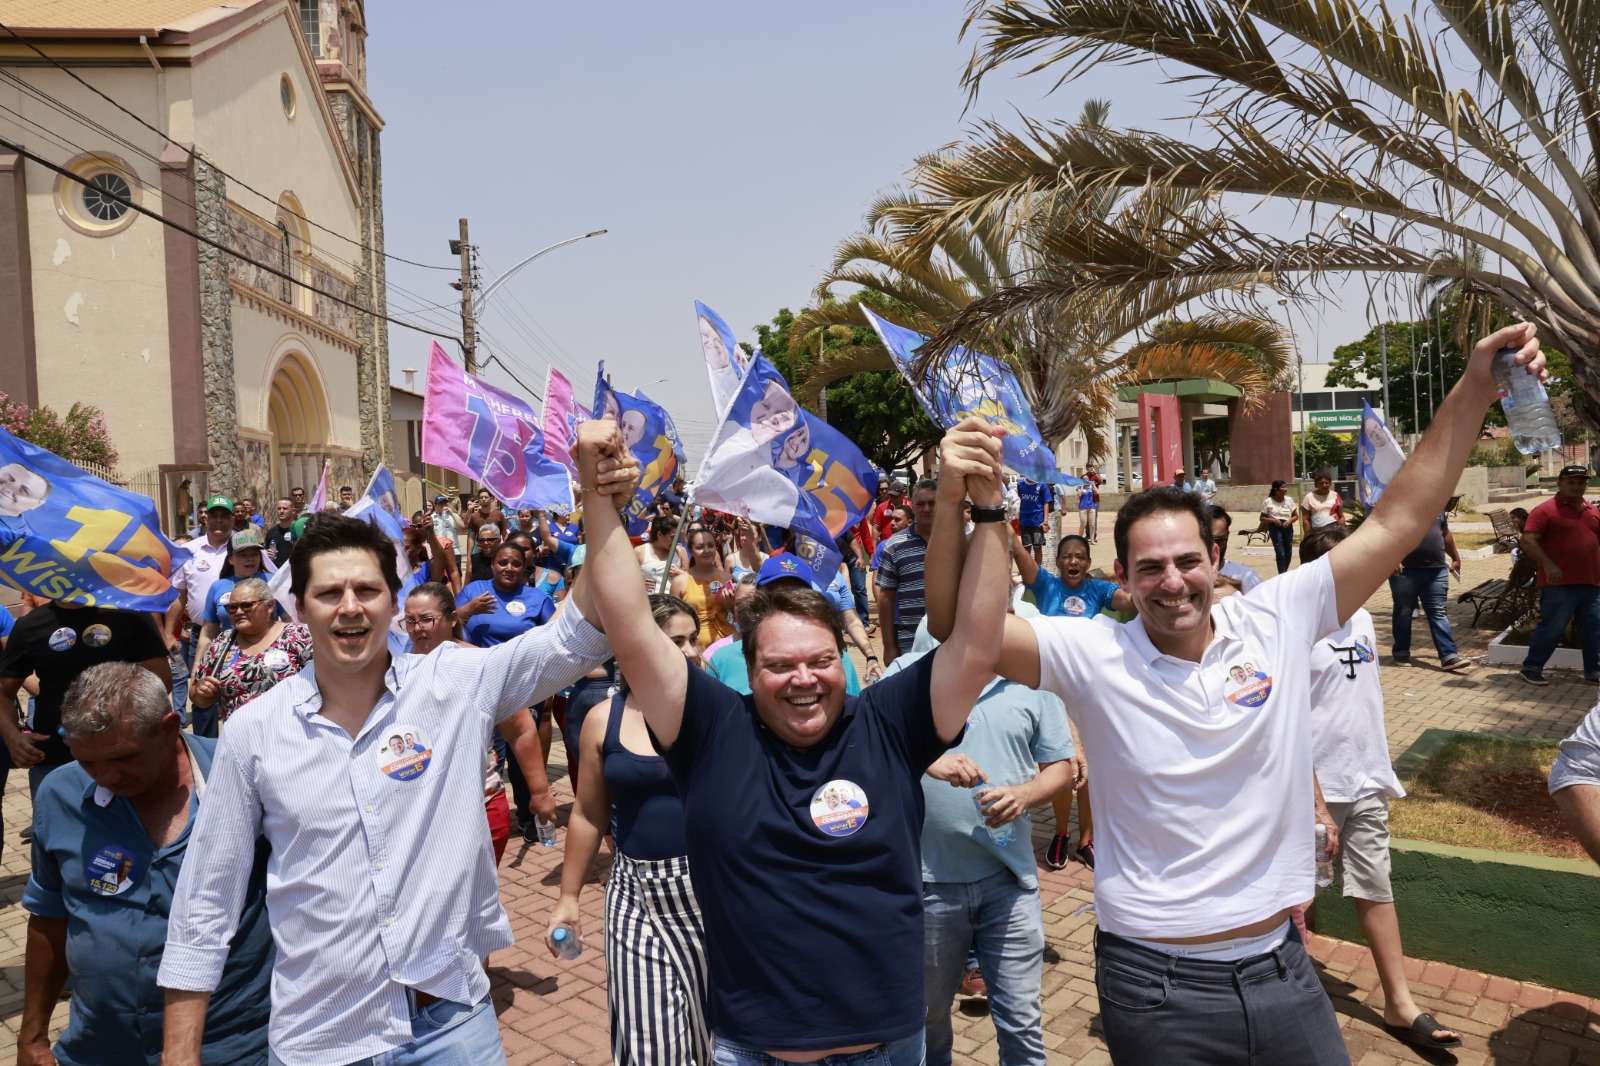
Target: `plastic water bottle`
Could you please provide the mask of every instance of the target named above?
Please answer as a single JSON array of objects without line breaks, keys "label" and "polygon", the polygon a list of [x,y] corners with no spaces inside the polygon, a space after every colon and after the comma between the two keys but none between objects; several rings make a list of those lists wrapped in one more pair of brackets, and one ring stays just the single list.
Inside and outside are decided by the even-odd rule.
[{"label": "plastic water bottle", "polygon": [[1327,826],[1318,822],[1315,829],[1316,837],[1316,850],[1315,879],[1318,890],[1326,888],[1334,882],[1334,872],[1333,857],[1328,848]]},{"label": "plastic water bottle", "polygon": [[536,826],[539,843],[546,847],[554,847],[557,842],[557,824],[555,820],[546,821],[536,815]]},{"label": "plastic water bottle", "polygon": [[[1015,820],[997,828],[984,825],[995,845],[999,847],[1004,847],[1011,843],[1015,836]],[[972,797],[981,817],[986,817],[981,794],[993,787],[983,782],[971,789]]]},{"label": "plastic water bottle", "polygon": [[563,958],[569,960],[577,958],[583,950],[581,942],[573,929],[568,925],[564,923],[551,932],[551,942],[558,954]]},{"label": "plastic water bottle", "polygon": [[1514,361],[1519,348],[1507,346],[1497,352],[1492,364],[1492,375],[1497,387],[1500,402],[1515,445],[1520,452],[1526,455],[1561,447],[1562,439],[1545,388],[1535,375],[1529,374]]}]

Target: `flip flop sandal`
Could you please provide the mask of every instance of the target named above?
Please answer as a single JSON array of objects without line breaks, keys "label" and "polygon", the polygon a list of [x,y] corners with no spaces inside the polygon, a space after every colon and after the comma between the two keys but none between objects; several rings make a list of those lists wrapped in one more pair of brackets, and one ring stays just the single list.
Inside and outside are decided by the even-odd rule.
[{"label": "flip flop sandal", "polygon": [[1456,1036],[1443,1041],[1432,1036],[1435,1031],[1442,1030],[1454,1032],[1449,1026],[1442,1025],[1429,1012],[1421,1012],[1408,1027],[1385,1024],[1385,1029],[1399,1040],[1419,1047],[1433,1049],[1450,1049],[1462,1047],[1462,1041]]}]

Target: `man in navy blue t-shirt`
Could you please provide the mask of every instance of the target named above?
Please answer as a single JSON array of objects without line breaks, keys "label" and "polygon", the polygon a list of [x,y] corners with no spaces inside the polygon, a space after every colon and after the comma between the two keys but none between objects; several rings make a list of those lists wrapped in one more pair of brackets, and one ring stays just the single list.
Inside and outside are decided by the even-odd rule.
[{"label": "man in navy blue t-shirt", "polygon": [[[618,661],[683,799],[689,864],[706,927],[711,1026],[719,1047],[751,1063],[829,1056],[832,1063],[922,1064],[924,1011],[920,831],[924,811],[921,774],[962,735],[967,714],[996,668],[1009,568],[998,438],[975,419],[948,432],[941,447],[940,507],[953,510],[971,493],[977,523],[957,598],[965,623],[939,651],[851,699],[844,694],[843,640],[836,608],[818,592],[783,581],[757,591],[740,611],[752,694],[743,697],[689,664],[653,624],[625,529],[612,506],[592,505],[585,516],[597,605]],[[622,459],[622,443],[614,422],[602,419],[579,426],[578,463],[586,489]],[[665,1001],[646,1009],[673,1010]]]},{"label": "man in navy blue t-shirt", "polygon": [[1018,526],[1023,545],[1031,552],[1035,565],[1041,564],[1048,520],[1053,510],[1053,497],[1048,486],[1019,478],[1017,484],[1019,503]]}]

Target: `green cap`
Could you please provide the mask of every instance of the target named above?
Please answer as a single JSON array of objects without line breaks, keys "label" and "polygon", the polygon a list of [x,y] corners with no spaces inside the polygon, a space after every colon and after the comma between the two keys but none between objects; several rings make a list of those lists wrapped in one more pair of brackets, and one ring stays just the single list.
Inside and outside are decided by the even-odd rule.
[{"label": "green cap", "polygon": [[235,508],[232,500],[226,496],[218,495],[211,498],[206,505],[205,510],[222,509],[227,511],[233,514]]},{"label": "green cap", "polygon": [[232,533],[231,542],[231,551],[237,552],[241,550],[254,548],[260,550],[264,550],[264,539],[255,527],[251,527]]}]

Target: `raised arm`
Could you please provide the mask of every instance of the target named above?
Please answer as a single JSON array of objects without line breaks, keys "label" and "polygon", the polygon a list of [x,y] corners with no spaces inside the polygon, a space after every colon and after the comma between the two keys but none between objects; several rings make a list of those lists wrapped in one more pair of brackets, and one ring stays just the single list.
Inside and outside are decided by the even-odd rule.
[{"label": "raised arm", "polygon": [[1497,350],[1507,346],[1519,347],[1517,371],[1544,376],[1544,360],[1532,323],[1520,323],[1500,330],[1476,343],[1465,371],[1444,400],[1417,448],[1390,482],[1382,498],[1358,530],[1329,553],[1337,597],[1339,622],[1347,620],[1386,580],[1406,555],[1415,548],[1445,506],[1480,432],[1486,411],[1497,395],[1490,368]]},{"label": "raised arm", "polygon": [[[946,477],[942,463],[944,445],[942,441],[940,476],[938,482],[933,528],[925,555],[923,576],[925,609],[930,635],[941,641],[947,640],[952,634],[965,556],[968,548],[962,514],[968,488],[963,476]],[[988,425],[978,418],[968,418],[946,433],[947,442],[955,432],[987,434]],[[997,494],[994,506],[1003,506],[1003,491]],[[1009,536],[1009,523],[995,523],[1003,528]]]},{"label": "raised arm", "polygon": [[669,748],[678,736],[687,684],[687,659],[654,623],[648,599],[626,531],[613,500],[599,495],[598,480],[625,456],[614,420],[587,421],[578,427],[577,456],[585,497],[593,501],[586,516],[587,561],[583,576],[592,579],[591,595],[611,642],[615,658],[652,733],[663,748]]},{"label": "raised arm", "polygon": [[1022,543],[1020,536],[1012,534],[1010,546],[1012,561],[1016,566],[1024,584],[1030,586],[1037,580],[1041,567],[1033,558],[1031,553]]},{"label": "raised arm", "polygon": [[[949,742],[958,735],[987,683],[994,678],[1000,655],[1009,589],[1011,531],[1007,522],[979,522],[966,551],[952,616],[956,623],[936,653],[930,685],[934,724],[941,738]],[[970,495],[976,508],[1002,507],[1004,500],[1000,461],[1001,430],[970,417],[946,433],[940,451],[939,514],[949,512],[954,524],[936,527],[928,551],[929,573],[935,563],[934,547],[940,537],[964,540],[959,501]]]}]

